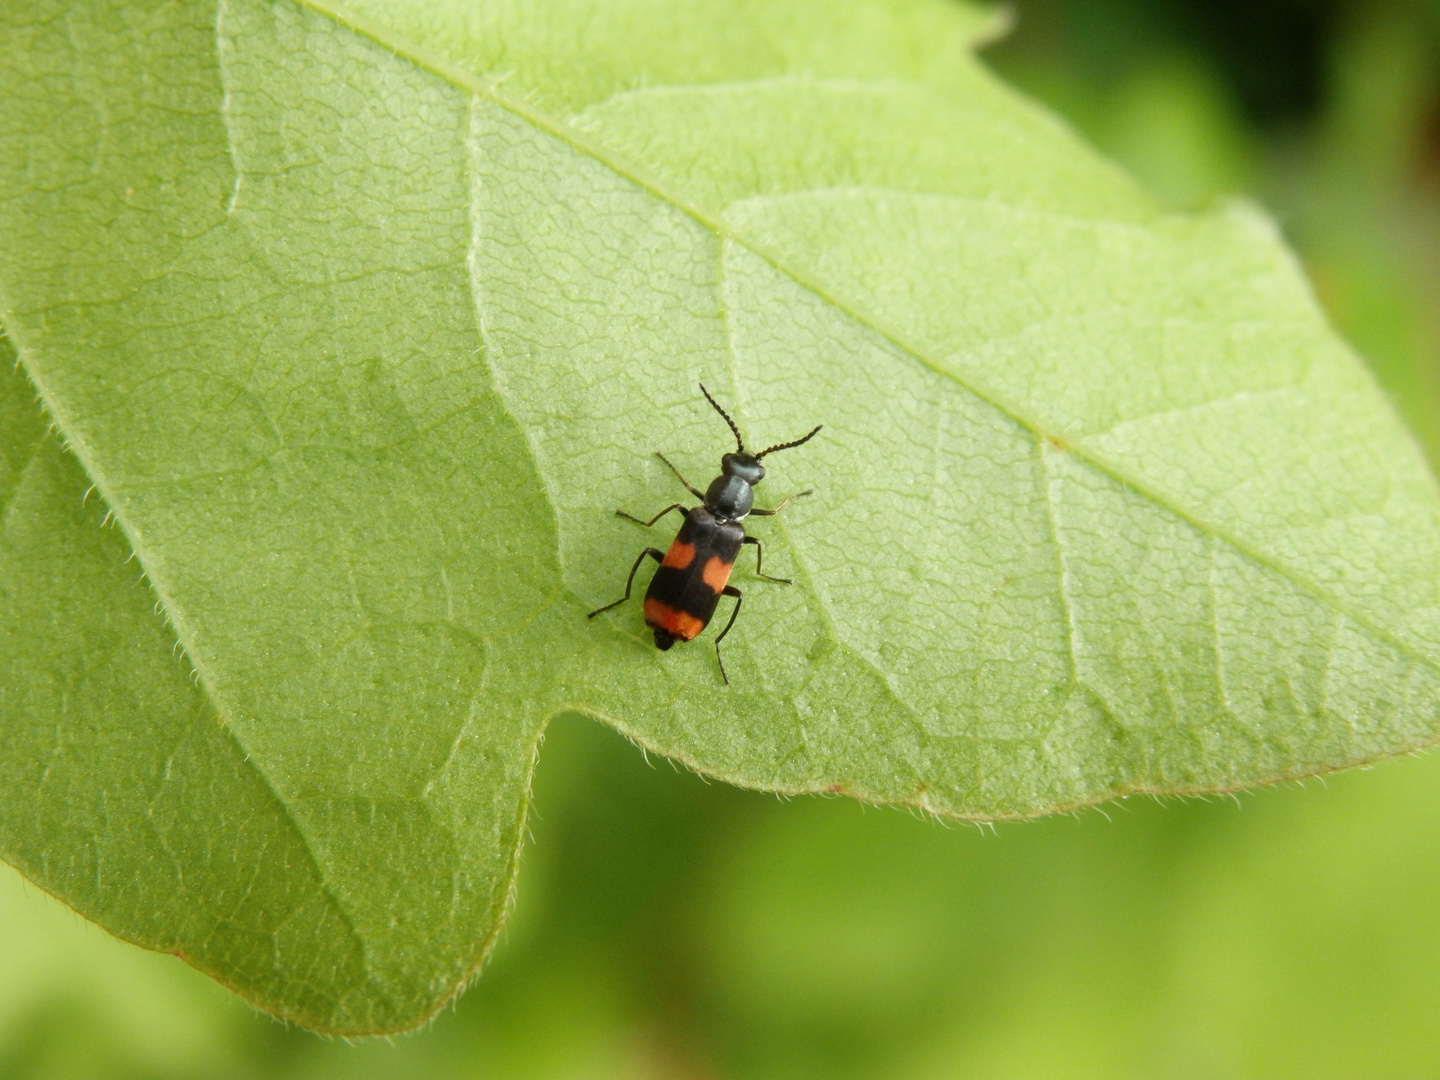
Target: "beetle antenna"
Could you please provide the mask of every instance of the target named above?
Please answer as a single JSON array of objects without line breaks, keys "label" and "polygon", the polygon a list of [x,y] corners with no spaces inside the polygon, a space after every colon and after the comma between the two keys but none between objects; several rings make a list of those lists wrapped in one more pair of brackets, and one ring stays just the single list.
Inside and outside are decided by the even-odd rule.
[{"label": "beetle antenna", "polygon": [[817,427],[800,439],[790,442],[774,445],[755,455],[757,461],[770,453],[798,446],[808,441],[812,438],[822,429],[823,425],[817,425]]},{"label": "beetle antenna", "polygon": [[699,387],[706,398],[715,409],[722,417],[735,435],[737,442],[737,451],[744,454],[743,439],[738,428],[730,416],[715,400],[708,392],[701,382]]}]

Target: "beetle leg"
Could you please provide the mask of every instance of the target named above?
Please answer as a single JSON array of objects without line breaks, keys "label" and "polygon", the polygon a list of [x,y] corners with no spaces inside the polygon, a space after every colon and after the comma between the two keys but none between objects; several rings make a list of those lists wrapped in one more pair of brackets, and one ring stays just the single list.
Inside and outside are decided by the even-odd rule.
[{"label": "beetle leg", "polygon": [[685,511],[683,504],[676,503],[668,506],[660,511],[647,521],[640,519],[621,510],[616,510],[616,515],[634,522],[648,528],[666,514],[672,511],[678,510]]},{"label": "beetle leg", "polygon": [[624,594],[619,600],[588,613],[587,618],[593,618],[597,615],[622,604],[630,598],[634,577],[645,557],[650,556],[658,563],[663,561],[663,553],[654,548],[645,548],[637,558],[628,576]]},{"label": "beetle leg", "polygon": [[762,572],[762,547],[761,542],[757,537],[747,536],[741,542],[745,544],[754,544],[757,549],[757,560],[756,575],[762,579],[773,583],[792,584],[792,579],[784,579],[767,575]]},{"label": "beetle leg", "polygon": [[734,624],[740,608],[743,594],[739,589],[733,586],[727,585],[723,590],[722,595],[732,596],[737,600],[732,613],[725,627],[717,637],[715,643],[715,649],[718,663],[722,674],[722,678],[727,686],[730,682],[726,673],[720,650],[720,643]]},{"label": "beetle leg", "polygon": [[671,469],[683,485],[697,498],[703,503],[706,495],[688,482],[675,465],[668,461],[663,454],[656,452],[656,456]]},{"label": "beetle leg", "polygon": [[772,509],[766,509],[754,508],[749,512],[753,515],[764,516],[773,516],[779,514],[783,508],[793,500],[814,494],[812,490],[808,489],[786,497],[779,505]]}]

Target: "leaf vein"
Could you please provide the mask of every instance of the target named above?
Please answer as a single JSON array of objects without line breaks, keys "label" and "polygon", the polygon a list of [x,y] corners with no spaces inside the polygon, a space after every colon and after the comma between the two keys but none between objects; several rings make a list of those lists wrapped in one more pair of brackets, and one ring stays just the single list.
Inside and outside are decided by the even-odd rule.
[{"label": "leaf vein", "polygon": [[1432,657],[1378,625],[1370,615],[1328,590],[1310,577],[1192,512],[1184,510],[1105,457],[1075,444],[1066,433],[1052,429],[995,388],[972,376],[962,377],[929,355],[927,350],[856,302],[845,301],[822,280],[803,271],[765,243],[748,236],[631,163],[622,160],[577,129],[543,111],[538,105],[504,93],[499,81],[472,73],[449,59],[413,43],[329,0],[293,0],[412,64],[504,110],[616,173],[652,196],[675,207],[706,228],[745,247],[829,305],[868,328],[930,370],[968,390],[1029,430],[1056,443],[1147,501],[1157,505],[1208,534],[1216,535],[1258,564],[1271,570],[1341,613],[1375,637],[1415,661],[1440,672],[1440,658]]},{"label": "leaf vein", "polygon": [[5,533],[10,517],[11,509],[20,490],[31,477],[32,470],[36,469],[41,458],[41,453],[49,438],[48,433],[35,442],[25,463],[19,471],[13,486],[0,500],[0,537]]},{"label": "leaf vein", "polygon": [[1054,477],[1049,460],[1050,451],[1046,439],[1037,439],[1037,454],[1042,475],[1041,479],[1045,497],[1046,518],[1056,555],[1057,585],[1057,596],[1061,605],[1066,632],[1067,657],[1070,669],[1070,680],[1076,686],[1088,689],[1098,698],[1102,698],[1098,691],[1085,685],[1080,676],[1080,668],[1077,653],[1077,629],[1073,607],[1069,597],[1068,572],[1057,516],[1053,488]]},{"label": "leaf vein", "polygon": [[67,450],[75,457],[101,497],[140,566],[147,586],[156,599],[156,604],[193,671],[195,684],[220,722],[223,730],[293,827],[314,872],[319,888],[348,930],[361,953],[368,976],[369,966],[365,943],[352,916],[337,895],[306,832],[295,815],[292,806],[263,767],[255,762],[232,722],[232,714],[218,690],[208,664],[195,647],[186,616],[169,595],[161,575],[141,543],[122,505],[114,498],[108,481],[89,449],[27,354],[23,341],[12,331],[9,335],[14,344],[20,369],[24,372],[63,439]]}]

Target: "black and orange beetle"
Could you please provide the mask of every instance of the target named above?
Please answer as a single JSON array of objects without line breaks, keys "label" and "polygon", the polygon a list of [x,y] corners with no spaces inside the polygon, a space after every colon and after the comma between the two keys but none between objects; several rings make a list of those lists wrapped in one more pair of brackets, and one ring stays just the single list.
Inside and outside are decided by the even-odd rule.
[{"label": "black and orange beetle", "polygon": [[618,509],[616,514],[648,528],[672,510],[685,512],[685,521],[667,553],[647,547],[637,558],[629,574],[622,598],[587,614],[590,619],[629,600],[635,575],[647,555],[660,564],[646,592],[643,611],[646,623],[653,631],[657,649],[667,650],[677,641],[691,641],[707,627],[722,595],[736,598],[731,617],[714,643],[723,681],[728,682],[719,645],[733,625],[740,609],[742,591],[727,583],[742,544],[756,546],[756,576],[773,583],[790,584],[790,580],[762,574],[762,548],[759,539],[746,535],[742,521],[751,514],[773,517],[794,499],[813,493],[808,490],[789,496],[773,509],[754,508],[754,486],[762,481],[766,471],[759,461],[769,454],[804,444],[822,430],[820,425],[800,439],[770,447],[755,455],[745,452],[740,429],[700,383],[701,392],[729,426],[737,441],[737,452],[722,455],[721,473],[702,494],[661,453],[656,455],[703,504],[688,510],[681,503],[670,504],[646,522]]}]

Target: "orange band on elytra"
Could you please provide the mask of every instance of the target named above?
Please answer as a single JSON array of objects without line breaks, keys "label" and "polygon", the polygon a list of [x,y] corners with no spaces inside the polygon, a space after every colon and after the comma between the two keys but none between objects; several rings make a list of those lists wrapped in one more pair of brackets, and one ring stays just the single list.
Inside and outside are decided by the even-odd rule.
[{"label": "orange band on elytra", "polygon": [[689,641],[698,635],[704,628],[704,621],[686,612],[678,610],[652,598],[644,601],[644,617],[647,624],[653,628],[666,630],[680,640]]},{"label": "orange band on elytra", "polygon": [[662,562],[661,566],[682,570],[689,566],[695,557],[696,550],[693,544],[680,542],[677,538],[672,544],[668,550]]},{"label": "orange band on elytra", "polygon": [[712,556],[707,562],[702,573],[703,580],[718,594],[725,588],[734,563],[726,562],[718,556]]}]

